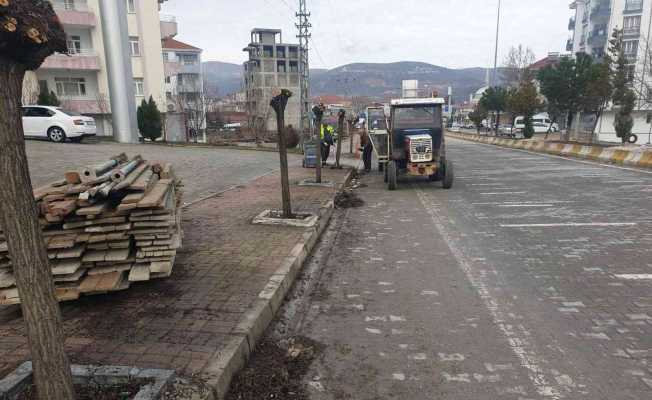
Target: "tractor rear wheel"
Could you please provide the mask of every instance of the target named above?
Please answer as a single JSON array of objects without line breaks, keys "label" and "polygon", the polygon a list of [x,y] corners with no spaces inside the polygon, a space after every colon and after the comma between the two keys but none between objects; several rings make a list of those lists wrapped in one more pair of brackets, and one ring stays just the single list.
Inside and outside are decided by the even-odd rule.
[{"label": "tractor rear wheel", "polygon": [[391,192],[392,191],[396,190],[397,186],[397,166],[395,161],[390,161],[387,166],[387,180],[388,188]]}]

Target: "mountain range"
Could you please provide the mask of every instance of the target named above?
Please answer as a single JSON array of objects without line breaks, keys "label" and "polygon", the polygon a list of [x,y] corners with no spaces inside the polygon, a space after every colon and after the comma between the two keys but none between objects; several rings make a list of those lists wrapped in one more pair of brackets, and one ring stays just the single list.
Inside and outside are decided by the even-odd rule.
[{"label": "mountain range", "polygon": [[[457,101],[466,100],[474,92],[485,84],[487,69],[483,68],[475,68],[453,69],[420,62],[398,62],[394,63],[354,63],[331,69],[311,69],[311,95],[315,97],[325,95],[354,96],[364,96],[382,99],[400,96],[401,92],[401,81],[406,80],[419,80],[420,88],[433,88],[443,95],[447,94],[449,85],[453,88],[453,96]],[[203,67],[206,78],[206,88],[210,95],[222,96],[240,90],[241,85],[242,65],[218,62],[206,62]]]}]

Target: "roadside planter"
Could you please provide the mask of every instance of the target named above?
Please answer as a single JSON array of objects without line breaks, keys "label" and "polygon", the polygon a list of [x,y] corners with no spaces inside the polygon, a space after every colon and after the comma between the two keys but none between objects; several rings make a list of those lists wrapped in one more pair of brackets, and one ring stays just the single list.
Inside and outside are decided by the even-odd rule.
[{"label": "roadside planter", "polygon": [[[119,386],[126,385],[137,386],[141,385],[139,390],[130,397],[118,397],[125,400],[155,400],[159,399],[168,385],[172,383],[176,373],[172,370],[152,369],[142,369],[133,367],[117,366],[96,366],[72,365],[71,369],[73,377],[73,381],[76,386],[88,387]],[[25,362],[7,376],[0,380],[0,400],[15,400],[20,398],[33,382],[32,362]]]}]

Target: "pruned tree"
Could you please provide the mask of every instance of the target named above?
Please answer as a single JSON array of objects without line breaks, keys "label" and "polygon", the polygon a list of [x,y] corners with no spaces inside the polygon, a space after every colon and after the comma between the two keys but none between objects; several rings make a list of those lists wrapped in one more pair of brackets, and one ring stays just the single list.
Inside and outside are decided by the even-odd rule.
[{"label": "pruned tree", "polygon": [[501,73],[505,86],[515,88],[523,81],[531,78],[531,72],[528,67],[535,61],[535,56],[532,50],[520,44],[516,47],[512,46],[504,61],[504,65]]},{"label": "pruned tree", "polygon": [[279,146],[279,151],[281,174],[282,198],[283,218],[293,218],[290,193],[287,154],[287,147],[285,129],[285,110],[289,99],[292,95],[292,92],[286,89],[283,89],[280,94],[271,100],[270,105],[275,112],[277,117],[277,126]]},{"label": "pruned tree", "polygon": [[488,117],[488,113],[486,109],[480,105],[478,104],[474,109],[469,115],[469,119],[473,122],[476,128],[478,134],[480,134],[480,129],[482,125],[482,122]]},{"label": "pruned tree", "polygon": [[579,104],[582,112],[594,115],[594,122],[590,134],[591,134],[590,141],[593,142],[595,130],[600,119],[611,100],[613,92],[612,77],[612,63],[610,57],[605,57],[599,62],[595,62],[589,57],[591,61],[584,65],[578,64],[581,73],[580,80],[585,83],[583,89],[580,93]]},{"label": "pruned tree", "polygon": [[534,131],[532,123],[532,117],[543,108],[544,104],[540,98],[537,88],[533,80],[526,77],[523,81],[520,82],[519,86],[511,91],[508,100],[510,111],[517,116],[523,116],[524,120],[524,137],[528,139],[532,138]]},{"label": "pruned tree", "polygon": [[495,87],[491,87],[487,89],[480,100],[480,105],[485,109],[489,111],[493,111],[495,114],[495,130],[496,136],[498,133],[501,113],[506,110],[507,104],[507,97],[508,93],[507,89],[497,86]]},{"label": "pruned tree", "polygon": [[38,218],[37,207],[33,193],[25,147],[21,108],[22,86],[26,71],[38,69],[48,55],[58,52],[66,52],[66,38],[63,28],[50,3],[44,0],[0,0],[0,180],[3,186],[0,192],[0,224],[6,239],[20,298],[33,363],[34,377],[39,399],[44,400],[74,400],[74,392],[69,361],[64,350],[64,341],[61,312],[56,297],[46,248]]},{"label": "pruned tree", "polygon": [[336,153],[336,162],[334,168],[341,168],[340,162],[341,154],[341,148],[343,139],[345,135],[344,132],[344,124],[346,116],[346,112],[343,108],[338,113],[338,137]]},{"label": "pruned tree", "polygon": [[617,137],[621,139],[622,143],[627,143],[632,135],[632,130],[634,123],[632,116],[636,103],[636,94],[631,87],[633,77],[630,73],[628,65],[629,63],[623,49],[623,31],[615,28],[610,41],[609,51],[607,56],[614,65],[613,72],[613,95],[612,101],[617,110],[615,118],[614,125]]}]

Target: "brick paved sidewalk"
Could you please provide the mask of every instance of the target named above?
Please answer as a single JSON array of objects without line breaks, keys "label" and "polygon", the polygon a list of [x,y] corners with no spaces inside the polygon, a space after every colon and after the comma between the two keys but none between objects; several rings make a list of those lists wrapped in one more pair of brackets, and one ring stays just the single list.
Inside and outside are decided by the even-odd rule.
[{"label": "brick paved sidewalk", "polygon": [[[99,296],[88,297],[62,305],[68,354],[73,362],[88,364],[135,365],[139,367],[172,368],[185,375],[201,372],[208,362],[230,339],[234,329],[283,260],[300,240],[305,231],[301,228],[258,226],[250,223],[253,217],[265,209],[280,207],[280,179],[277,173],[254,181],[249,184],[196,204],[185,210],[183,221],[184,247],[179,253],[171,279],[134,285],[127,291]],[[0,378],[21,362],[30,359],[19,306],[0,307]],[[292,167],[290,177],[294,211],[317,212],[321,206],[334,198],[335,188],[298,187],[295,182],[314,176],[314,171]],[[348,171],[326,168],[323,178],[342,184]]]}]

